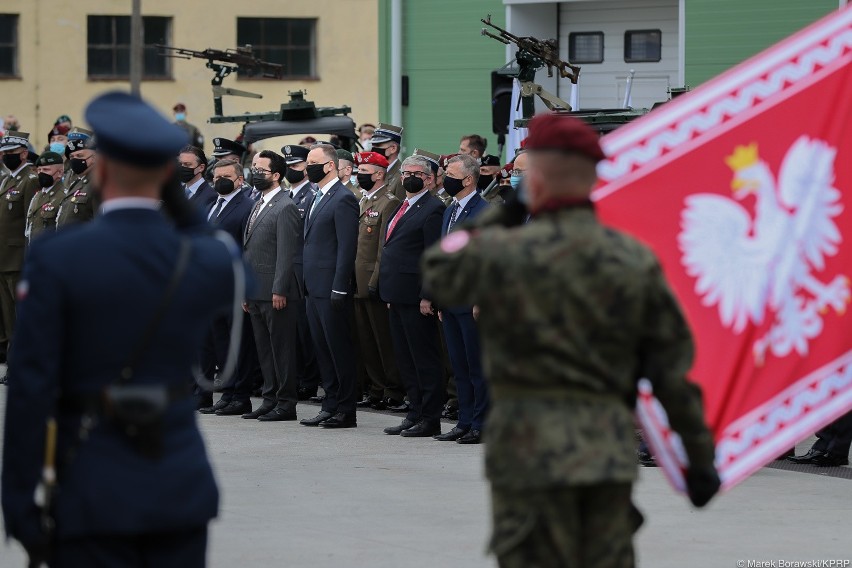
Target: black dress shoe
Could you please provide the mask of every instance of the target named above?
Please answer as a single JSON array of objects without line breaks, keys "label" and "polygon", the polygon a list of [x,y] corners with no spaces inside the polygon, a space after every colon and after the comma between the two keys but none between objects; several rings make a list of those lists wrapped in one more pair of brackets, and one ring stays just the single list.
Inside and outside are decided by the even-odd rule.
[{"label": "black dress shoe", "polygon": [[299,401],[306,401],[310,399],[315,396],[316,396],[317,392],[316,388],[311,389],[302,387],[298,389],[297,394]]},{"label": "black dress shoe", "polygon": [[296,408],[285,409],[285,408],[276,407],[269,412],[257,418],[258,421],[295,421],[297,418]]},{"label": "black dress shoe", "polygon": [[805,465],[814,465],[815,461],[814,460],[826,455],[825,452],[811,448],[805,455],[799,456],[795,456],[787,457],[786,460],[796,464]]},{"label": "black dress shoe", "polygon": [[301,425],[310,426],[317,426],[334,416],[331,412],[321,411],[318,415],[313,418],[309,419],[302,419],[300,422]]},{"label": "black dress shoe", "polygon": [[471,430],[457,440],[455,441],[459,444],[480,444],[482,440],[482,434],[480,430],[471,429]]},{"label": "black dress shoe", "polygon": [[356,401],[356,406],[359,407],[369,407],[371,406],[373,401],[369,396],[365,395],[362,399],[357,402]]},{"label": "black dress shoe", "polygon": [[451,430],[445,433],[433,436],[434,439],[440,441],[456,441],[468,433],[468,429],[464,429],[457,427],[453,427]]},{"label": "black dress shoe", "polygon": [[354,412],[350,414],[338,413],[319,424],[324,428],[331,428],[335,429],[346,428],[353,428],[357,427],[356,415]]},{"label": "black dress shoe", "polygon": [[405,400],[401,402],[388,400],[388,410],[395,412],[407,412],[410,410],[411,406],[409,401]]},{"label": "black dress shoe", "polygon": [[272,411],[274,407],[266,407],[262,406],[257,409],[251,412],[242,415],[242,419],[256,419]]},{"label": "black dress shoe", "polygon": [[387,409],[387,405],[385,401],[381,399],[378,399],[373,401],[370,406],[372,409],[379,410],[383,410]]},{"label": "black dress shoe", "polygon": [[641,450],[637,452],[638,463],[644,467],[657,467],[655,459],[649,452]]},{"label": "black dress shoe", "polygon": [[208,394],[206,395],[196,395],[197,407],[196,407],[199,412],[206,413],[212,413],[213,401],[212,394]]},{"label": "black dress shoe", "polygon": [[432,437],[441,433],[440,424],[439,422],[427,422],[422,420],[412,427],[401,432],[399,436],[406,437]]},{"label": "black dress shoe", "polygon": [[384,428],[384,433],[391,435],[398,435],[402,432],[416,425],[416,423],[408,419],[404,419],[400,425],[392,427]]},{"label": "black dress shoe", "polygon": [[251,401],[235,401],[233,400],[215,411],[215,415],[220,416],[233,416],[251,413],[252,409]]},{"label": "black dress shoe", "polygon": [[848,457],[828,452],[821,456],[814,458],[811,463],[816,466],[821,467],[834,467],[845,466],[849,464]]}]

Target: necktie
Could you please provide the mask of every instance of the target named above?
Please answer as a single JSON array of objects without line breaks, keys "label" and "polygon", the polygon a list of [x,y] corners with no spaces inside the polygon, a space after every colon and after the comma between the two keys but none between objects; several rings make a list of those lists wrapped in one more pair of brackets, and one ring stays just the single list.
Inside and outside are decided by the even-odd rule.
[{"label": "necktie", "polygon": [[256,189],[252,189],[251,193],[250,194],[250,198],[255,201],[257,201],[260,196],[260,191]]},{"label": "necktie", "polygon": [[263,205],[263,199],[260,199],[255,206],[249,221],[247,232],[250,233],[253,227],[253,225],[256,220],[259,213]]},{"label": "necktie", "polygon": [[317,205],[319,204],[323,197],[323,193],[319,189],[316,193],[316,196],[311,208],[309,215],[309,217],[311,217],[316,209]]},{"label": "necktie", "polygon": [[221,213],[225,203],[225,199],[222,197],[220,197],[217,202],[216,206],[213,210],[208,220],[212,220],[217,218]]},{"label": "necktie", "polygon": [[386,236],[386,241],[390,238],[393,231],[399,220],[404,214],[407,210],[409,206],[409,201],[405,200],[400,208],[392,220],[388,228]]},{"label": "necktie", "polygon": [[451,216],[449,221],[448,228],[447,232],[449,233],[452,229],[456,221],[458,213],[460,209],[460,206],[458,202],[455,202],[452,207],[451,212]]},{"label": "necktie", "polygon": [[186,186],[184,187],[185,191],[185,194],[187,198],[187,199],[191,198],[192,194],[188,186]]}]

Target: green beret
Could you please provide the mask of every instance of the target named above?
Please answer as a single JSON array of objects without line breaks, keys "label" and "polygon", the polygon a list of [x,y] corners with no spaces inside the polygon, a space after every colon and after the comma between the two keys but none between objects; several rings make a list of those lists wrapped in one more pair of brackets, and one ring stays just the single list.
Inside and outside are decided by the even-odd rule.
[{"label": "green beret", "polygon": [[57,153],[48,151],[42,154],[36,162],[36,166],[57,165],[63,165],[63,157]]},{"label": "green beret", "polygon": [[336,149],[336,153],[339,160],[345,160],[354,163],[354,159],[352,153],[343,149]]}]

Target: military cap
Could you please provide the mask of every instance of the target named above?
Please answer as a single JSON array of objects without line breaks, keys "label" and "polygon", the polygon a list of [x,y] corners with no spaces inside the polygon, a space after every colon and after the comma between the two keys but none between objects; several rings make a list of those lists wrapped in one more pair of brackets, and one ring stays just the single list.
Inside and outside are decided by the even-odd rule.
[{"label": "military cap", "polygon": [[502,178],[507,179],[511,177],[511,173],[514,168],[513,162],[509,162],[500,169],[499,174]]},{"label": "military cap", "polygon": [[56,124],[48,134],[48,141],[52,136],[63,135],[67,135],[70,129],[67,125],[61,124]]},{"label": "military cap", "polygon": [[91,131],[78,127],[74,127],[68,134],[68,140],[66,144],[65,154],[67,158],[73,152],[91,147],[93,140],[93,134]]},{"label": "military cap", "polygon": [[368,165],[374,165],[386,169],[390,166],[385,156],[375,152],[361,152],[354,155],[354,163],[357,165],[367,164]]},{"label": "military cap", "polygon": [[606,157],[600,146],[598,134],[591,128],[583,122],[575,118],[548,113],[536,116],[528,123],[529,133],[524,148],[529,151],[548,150],[555,150],[578,153],[588,157],[595,162],[603,161]]},{"label": "military cap", "polygon": [[455,154],[444,155],[440,156],[439,160],[439,164],[442,169],[446,170],[450,159],[451,159],[459,155],[458,153],[453,153]]},{"label": "military cap", "polygon": [[403,128],[389,124],[379,123],[374,132],[370,141],[372,145],[388,142],[392,142],[401,143],[401,139]]},{"label": "military cap", "polygon": [[229,139],[221,138],[214,138],[213,140],[215,148],[212,154],[215,157],[222,157],[231,154],[242,156],[246,152],[246,148],[242,145]]},{"label": "military cap", "polygon": [[425,159],[429,162],[432,170],[436,174],[440,166],[440,160],[441,156],[421,149],[416,148],[412,155],[421,157]]},{"label": "military cap", "polygon": [[140,98],[125,92],[113,91],[100,96],[91,101],[85,111],[85,120],[92,127],[96,140],[96,148],[99,153],[114,160],[139,167],[156,167],[169,163],[183,146],[188,143],[188,137],[184,129],[170,122],[156,110]]},{"label": "military cap", "polygon": [[2,140],[2,145],[0,145],[0,151],[7,151],[16,149],[22,147],[28,147],[29,133],[21,132],[11,130],[6,132],[6,134]]},{"label": "military cap", "polygon": [[40,155],[30,150],[28,150],[26,161],[31,164],[36,164],[40,157]]},{"label": "military cap", "polygon": [[346,150],[342,149],[336,149],[336,152],[338,160],[345,160],[354,163],[354,161],[352,153]]},{"label": "military cap", "polygon": [[56,119],[55,124],[58,124],[66,122],[70,124],[72,123],[72,121],[68,115],[61,115]]},{"label": "military cap", "polygon": [[306,161],[308,154],[310,150],[304,146],[298,145],[287,145],[280,148],[287,164],[290,165]]},{"label": "military cap", "polygon": [[54,165],[58,165],[63,164],[63,158],[57,153],[48,151],[44,153],[37,159],[36,164],[38,166]]},{"label": "military cap", "polygon": [[500,166],[500,158],[495,155],[486,155],[481,158],[480,166]]}]

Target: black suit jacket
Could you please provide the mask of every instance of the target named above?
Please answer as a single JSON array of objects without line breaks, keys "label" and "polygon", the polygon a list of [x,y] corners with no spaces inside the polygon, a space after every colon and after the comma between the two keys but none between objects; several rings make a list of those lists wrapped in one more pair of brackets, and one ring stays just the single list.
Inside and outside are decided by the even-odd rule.
[{"label": "black suit jacket", "polygon": [[317,206],[316,211],[311,212],[313,201],[307,209],[304,230],[304,283],[306,296],[316,298],[329,298],[332,291],[351,293],[353,289],[354,266],[357,244],[359,210],[358,202],[349,189],[337,180]]},{"label": "black suit jacket", "polygon": [[210,205],[215,202],[218,197],[216,192],[209,184],[205,179],[188,201],[200,211],[209,212]]},{"label": "black suit jacket", "polygon": [[[384,243],[379,269],[379,293],[383,302],[405,304],[419,304],[421,299],[428,299],[423,291],[420,267],[420,259],[424,250],[440,239],[443,215],[445,208],[442,201],[427,191],[399,220],[389,238],[384,234]],[[389,218],[394,219],[399,206]]]},{"label": "black suit jacket", "polygon": [[[296,276],[293,260],[300,242],[299,231],[301,223],[297,209],[286,190],[280,190],[259,212],[252,226],[247,228],[243,242],[243,256],[246,263],[255,273],[257,285],[253,294],[247,295],[250,300],[271,301],[273,293],[287,297],[301,297],[301,286]],[[259,203],[254,201],[252,208]]]},{"label": "black suit jacket", "polygon": [[[234,238],[236,243],[242,245],[244,235],[247,227],[248,219],[256,202],[250,199],[250,197],[241,191],[236,194],[225,206],[221,212],[217,217],[211,217],[208,222],[214,226],[229,233]],[[208,212],[208,217],[212,209],[216,209],[216,202],[214,202]]]}]

